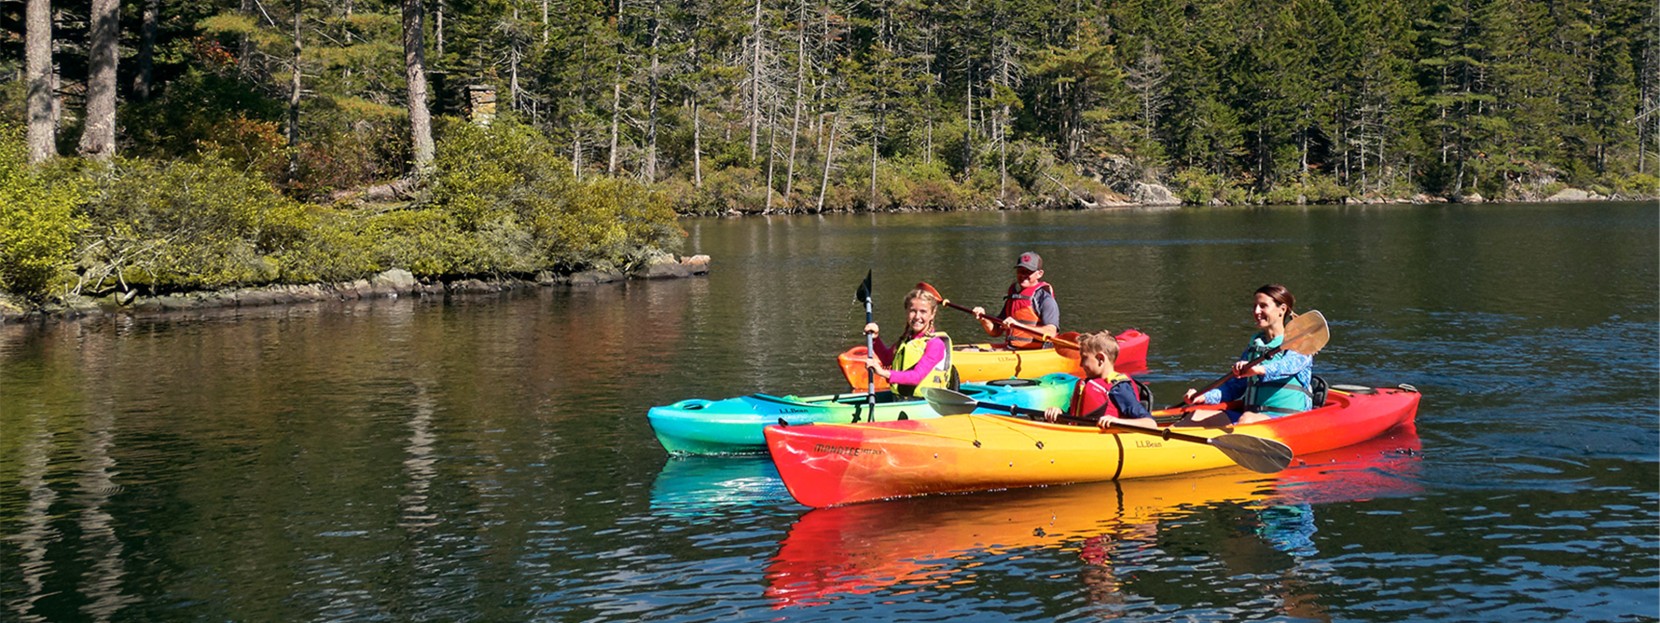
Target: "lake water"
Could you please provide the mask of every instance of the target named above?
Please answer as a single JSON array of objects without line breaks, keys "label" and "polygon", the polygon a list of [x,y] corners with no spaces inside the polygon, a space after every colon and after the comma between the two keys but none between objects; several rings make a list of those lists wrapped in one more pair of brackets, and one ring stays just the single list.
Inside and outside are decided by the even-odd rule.
[{"label": "lake water", "polygon": [[[401,299],[0,326],[0,621],[831,621],[1272,620],[1413,621],[1660,621],[1660,209],[1653,204],[1600,204],[1377,206],[806,216],[686,221],[686,252],[713,256],[708,277],[441,299]],[[1234,468],[1166,479],[936,497],[811,510],[792,501],[765,457],[670,459],[657,444],[644,415],[651,405],[756,392],[819,393],[844,388],[832,356],[861,340],[857,284],[872,270],[877,321],[899,327],[904,291],[925,280],[959,303],[995,307],[1021,250],[1043,254],[1069,330],[1140,328],[1153,336],[1147,379],[1163,403],[1223,373],[1250,334],[1250,292],[1278,281],[1331,321],[1332,342],[1316,359],[1317,372],[1333,383],[1416,386],[1424,395],[1416,426],[1371,443],[1299,461],[1274,477]],[[942,309],[941,326],[961,339],[978,331],[966,315]]]}]

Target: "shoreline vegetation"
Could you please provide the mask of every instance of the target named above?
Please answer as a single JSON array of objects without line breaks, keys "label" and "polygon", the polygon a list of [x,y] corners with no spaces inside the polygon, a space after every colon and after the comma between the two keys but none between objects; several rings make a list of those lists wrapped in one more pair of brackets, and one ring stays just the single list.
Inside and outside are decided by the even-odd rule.
[{"label": "shoreline vegetation", "polygon": [[136,291],[109,294],[98,298],[76,295],[33,305],[22,305],[13,297],[0,292],[0,324],[31,319],[68,319],[115,313],[138,315],[162,314],[182,311],[396,298],[406,296],[429,297],[450,297],[549,287],[589,287],[638,279],[665,279],[707,276],[710,258],[705,255],[681,257],[666,254],[653,257],[633,271],[589,270],[562,276],[546,272],[530,276],[496,276],[422,280],[403,269],[391,269],[369,278],[337,283],[285,284],[193,291],[141,297]]},{"label": "shoreline vegetation", "polygon": [[350,297],[360,282],[402,270],[432,288],[478,277],[534,283],[589,273],[631,274],[681,250],[683,217],[758,214],[1194,206],[1630,200],[1660,197],[1660,13],[1642,0],[1376,0],[1368,3],[1199,1],[939,3],[756,0],[753,4],[576,1],[531,12],[516,4],[373,0],[260,3],[202,0],[70,3],[31,0],[6,5],[0,91],[0,296],[21,313],[74,313],[92,300],[139,306],[207,293],[311,288]]}]

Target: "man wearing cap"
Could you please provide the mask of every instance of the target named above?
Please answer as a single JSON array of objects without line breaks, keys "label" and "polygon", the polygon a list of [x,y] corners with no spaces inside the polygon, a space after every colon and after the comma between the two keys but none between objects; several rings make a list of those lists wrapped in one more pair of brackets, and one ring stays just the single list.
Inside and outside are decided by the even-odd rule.
[{"label": "man wearing cap", "polygon": [[1015,269],[1016,281],[1009,288],[1002,311],[997,317],[987,316],[982,307],[976,307],[972,310],[980,320],[985,331],[992,336],[1003,336],[1008,347],[1015,349],[1028,349],[1043,348],[1049,344],[1048,339],[1058,334],[1059,310],[1051,285],[1041,280],[1044,274],[1042,258],[1035,252],[1028,251],[1019,255]]}]

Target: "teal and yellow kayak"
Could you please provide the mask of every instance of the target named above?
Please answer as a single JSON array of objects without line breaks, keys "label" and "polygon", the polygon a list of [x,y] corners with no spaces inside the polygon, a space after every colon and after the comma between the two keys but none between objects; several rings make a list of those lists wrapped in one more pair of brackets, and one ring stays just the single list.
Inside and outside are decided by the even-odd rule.
[{"label": "teal and yellow kayak", "polygon": [[[862,392],[805,397],[772,395],[759,393],[719,400],[691,399],[649,409],[648,419],[660,443],[672,454],[760,454],[768,452],[763,429],[770,425],[792,426],[813,423],[852,423],[939,418],[939,414],[923,399],[897,397],[890,391],[877,392],[874,410],[869,407],[867,394]],[[1054,372],[1037,379],[1004,379],[982,383],[964,383],[959,390],[980,401],[1041,409],[1067,406],[1077,376]]]}]

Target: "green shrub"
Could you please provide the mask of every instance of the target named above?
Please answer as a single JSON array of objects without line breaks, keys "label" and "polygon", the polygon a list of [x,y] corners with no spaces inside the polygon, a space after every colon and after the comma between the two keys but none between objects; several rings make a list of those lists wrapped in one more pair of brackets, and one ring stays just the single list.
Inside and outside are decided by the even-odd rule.
[{"label": "green shrub", "polygon": [[542,252],[553,268],[569,270],[590,267],[630,267],[655,249],[673,250],[678,248],[681,234],[667,196],[632,180],[616,178],[594,178],[580,185],[559,212],[540,218],[535,229]]},{"label": "green shrub", "polygon": [[548,209],[548,205],[569,194],[575,182],[569,162],[560,155],[554,145],[535,129],[504,115],[486,128],[449,117],[440,119],[440,137],[435,156],[429,206],[451,213],[457,226],[464,230],[476,230],[509,216],[524,220]]},{"label": "green shrub", "polygon": [[15,126],[0,126],[0,287],[31,300],[42,300],[52,291],[61,289],[69,281],[76,235],[86,224],[75,212],[82,193],[78,180],[72,177],[55,182],[44,178],[26,163],[26,150],[20,129]]},{"label": "green shrub", "polygon": [[1249,197],[1246,191],[1236,185],[1224,175],[1210,173],[1198,168],[1188,168],[1177,172],[1172,181],[1179,188],[1175,191],[1184,203],[1205,206],[1211,205],[1213,201],[1220,200],[1224,203],[1235,205],[1242,204],[1248,201]]},{"label": "green shrub", "polygon": [[281,281],[289,283],[340,282],[360,278],[392,266],[379,263],[378,248],[388,242],[369,236],[358,218],[335,210],[314,206],[307,206],[305,216],[310,225],[304,236],[272,256],[279,270]]},{"label": "green shrub", "polygon": [[631,180],[603,177],[578,182],[552,143],[540,132],[504,116],[486,128],[451,119],[446,120],[435,163],[430,199],[421,207],[437,214],[420,217],[427,220],[440,216],[448,234],[428,234],[418,242],[432,248],[408,259],[419,262],[421,271],[410,265],[411,272],[474,273],[527,273],[545,269],[570,270],[594,266],[623,266],[653,250],[678,244],[679,231],[669,197]]},{"label": "green shrub", "polygon": [[277,267],[268,255],[287,249],[303,240],[312,224],[303,206],[277,193],[270,185],[219,159],[209,158],[202,162],[119,160],[110,165],[92,165],[87,174],[91,184],[83,213],[89,225],[80,250],[80,267],[97,288],[112,278],[156,290],[210,288],[268,282],[279,278]]},{"label": "green shrub", "polygon": [[739,211],[744,212],[761,212],[766,207],[766,188],[760,174],[756,169],[745,167],[733,167],[718,170],[705,176],[701,200],[711,212]]},{"label": "green shrub", "polygon": [[1262,193],[1260,198],[1262,203],[1269,205],[1294,205],[1299,203],[1299,199],[1304,197],[1302,184],[1287,184],[1285,185],[1277,185]]},{"label": "green shrub", "polygon": [[468,263],[459,259],[465,255],[466,244],[461,238],[449,214],[437,209],[415,209],[395,211],[369,217],[362,225],[360,236],[374,242],[370,252],[373,264],[379,268],[402,267],[417,275],[441,275],[457,273],[461,264]]},{"label": "green shrub", "polygon": [[1643,197],[1654,197],[1660,194],[1660,177],[1646,173],[1633,173],[1626,176],[1616,178],[1613,183],[1616,190],[1622,194]]}]

